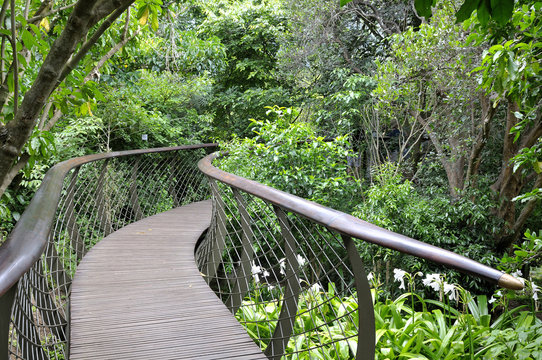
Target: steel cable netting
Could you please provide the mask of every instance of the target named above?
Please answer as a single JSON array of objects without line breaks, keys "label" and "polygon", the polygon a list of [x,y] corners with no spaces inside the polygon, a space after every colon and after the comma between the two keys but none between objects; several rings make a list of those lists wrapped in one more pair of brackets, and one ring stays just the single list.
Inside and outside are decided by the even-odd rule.
[{"label": "steel cable netting", "polygon": [[210,179],[214,202],[214,220],[206,237],[196,252],[196,257],[201,271],[210,286],[245,328],[249,334],[270,359],[305,359],[354,358],[357,352],[358,338],[358,299],[354,284],[354,275],[343,240],[339,234],[261,199]]},{"label": "steel cable netting", "polygon": [[12,309],[9,346],[11,359],[68,359],[69,323],[69,302],[71,282],[78,264],[88,250],[108,234],[140,219],[183,205],[208,198],[209,193],[205,178],[197,168],[197,160],[206,155],[203,149],[189,149],[180,151],[155,153],[106,159],[84,164],[72,170],[65,178],[62,192],[46,248],[41,258],[21,279],[18,284]]},{"label": "steel cable netting", "polygon": [[[221,154],[211,154],[198,162],[215,143],[182,148],[143,150],[121,154],[99,155],[67,162],[53,176],[66,173],[54,217],[40,217],[48,210],[34,206],[16,235],[17,244],[33,245],[34,256],[13,278],[0,299],[0,309],[5,308],[5,319],[11,306],[10,326],[8,343],[10,359],[69,359],[70,296],[72,279],[81,260],[94,245],[109,234],[133,222],[176,207],[211,198],[213,207],[210,227],[199,241],[194,254],[199,271],[209,286],[269,359],[346,359],[373,360],[376,340],[373,301],[366,274],[355,244],[365,241],[456,268],[513,289],[519,289],[522,285],[510,276],[453,253],[380,228],[343,213],[214,168],[211,161]],[[48,220],[43,226],[29,227],[34,217]],[[42,254],[36,245],[44,243],[49,226],[48,240]],[[17,262],[22,258],[20,246],[14,258]],[[212,321],[212,315],[201,314],[205,321]],[[33,239],[28,228],[39,230]]]}]

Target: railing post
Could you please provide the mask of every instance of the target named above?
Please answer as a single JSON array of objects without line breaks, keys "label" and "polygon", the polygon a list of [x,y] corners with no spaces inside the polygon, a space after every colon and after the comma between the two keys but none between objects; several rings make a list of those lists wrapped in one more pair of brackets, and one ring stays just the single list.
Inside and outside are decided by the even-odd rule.
[{"label": "railing post", "polygon": [[284,248],[286,260],[286,268],[285,270],[286,284],[285,292],[283,298],[280,315],[274,332],[271,341],[265,351],[265,355],[272,360],[278,360],[283,356],[285,349],[293,331],[297,309],[298,301],[301,290],[301,286],[299,280],[299,264],[296,256],[297,246],[289,225],[288,219],[284,211],[275,205],[274,209],[280,225],[282,237],[284,238]]},{"label": "railing post", "polygon": [[48,357],[45,353],[42,344],[39,332],[36,325],[36,319],[34,316],[34,306],[32,303],[32,290],[33,286],[30,278],[35,270],[34,268],[30,268],[30,270],[18,281],[23,284],[19,287],[14,299],[14,307],[13,315],[15,319],[26,318],[26,324],[15,328],[19,349],[23,359],[48,359]]},{"label": "railing post", "polygon": [[62,341],[66,341],[66,326],[67,322],[59,311],[47,282],[41,258],[35,265],[35,271],[33,272],[34,278],[31,282],[34,290],[34,296],[36,303],[36,307],[39,309],[43,323],[45,324],[54,336]]},{"label": "railing post", "polygon": [[[175,172],[175,168],[178,166],[179,160],[178,158],[173,158],[170,165],[169,170],[170,168],[170,173],[168,177],[168,190],[172,197],[175,208],[181,206],[181,205],[185,191],[184,185],[184,179],[179,179],[178,176],[182,175]],[[176,186],[179,185],[179,188]]]},{"label": "railing post", "polygon": [[254,252],[252,244],[253,238],[254,235],[250,224],[251,220],[247,210],[246,202],[239,191],[238,189],[232,188],[234,197],[236,201],[240,215],[240,219],[242,228],[242,251],[240,265],[234,272],[236,281],[233,287],[233,291],[226,304],[232,313],[235,314],[241,305],[244,296],[248,291],[251,274],[251,262],[253,259],[253,254]]},{"label": "railing post", "polygon": [[139,158],[137,158],[132,169],[130,180],[129,194],[130,198],[129,200],[133,211],[135,216],[135,220],[141,220],[144,216],[140,206],[139,201],[137,187],[137,177],[139,165]]},{"label": "railing post", "polygon": [[375,352],[375,325],[374,310],[370,288],[362,261],[356,248],[354,242],[350,236],[342,235],[342,237],[354,275],[354,280],[358,297],[358,339],[356,360],[373,360]]},{"label": "railing post", "polygon": [[113,230],[110,222],[107,217],[104,188],[105,180],[109,159],[105,159],[97,184],[97,206],[98,204],[97,214],[101,227],[104,232],[104,236],[109,235]]},{"label": "railing post", "polygon": [[222,260],[222,254],[225,247],[226,230],[226,222],[225,205],[216,183],[213,179],[209,178],[209,183],[215,202],[214,200],[216,215],[216,230],[214,238],[215,246],[211,246],[211,253],[205,265],[205,275],[208,282],[215,276],[218,268]]},{"label": "railing post", "polygon": [[9,333],[11,322],[11,315],[13,303],[18,283],[16,283],[2,296],[0,296],[0,360],[9,360],[9,343],[10,345]]},{"label": "railing post", "polygon": [[72,247],[75,251],[78,260],[82,259],[85,253],[85,248],[84,243],[80,235],[78,226],[75,219],[74,208],[75,204],[74,203],[75,186],[76,186],[78,175],[81,167],[77,167],[74,171],[71,178],[67,191],[66,205],[67,204],[65,215],[66,213],[67,222],[66,226],[71,242]]},{"label": "railing post", "polygon": [[63,265],[61,260],[59,258],[58,253],[54,244],[54,239],[50,239],[45,251],[45,259],[47,259],[46,264],[49,271],[53,274],[55,274],[56,280],[56,285],[59,289],[63,289],[64,294],[68,294],[72,279],[66,272]]}]

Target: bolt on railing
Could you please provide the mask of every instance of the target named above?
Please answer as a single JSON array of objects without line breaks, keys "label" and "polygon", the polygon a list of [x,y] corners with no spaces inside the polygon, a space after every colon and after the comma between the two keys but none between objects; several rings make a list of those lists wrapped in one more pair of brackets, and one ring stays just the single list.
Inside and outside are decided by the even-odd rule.
[{"label": "bolt on railing", "polygon": [[210,229],[196,252],[196,259],[201,272],[210,286],[243,325],[269,359],[321,358],[326,359],[353,358],[365,360],[374,359],[375,345],[375,324],[372,297],[365,271],[353,238],[373,243],[426,259],[477,276],[505,287],[517,289],[523,287],[519,281],[501,272],[456,254],[380,228],[351,216],[215,168],[212,163],[219,155],[215,153],[200,161],[199,168],[208,176],[212,191],[214,215]]},{"label": "bolt on railing", "polygon": [[209,188],[203,175],[197,170],[196,161],[205,155],[205,148],[214,148],[215,144],[119,152],[87,156],[66,161],[55,166],[48,173],[35,197],[0,250],[0,359],[69,359],[69,302],[72,278],[81,259],[92,246],[110,233],[135,221],[173,208],[209,197]]}]

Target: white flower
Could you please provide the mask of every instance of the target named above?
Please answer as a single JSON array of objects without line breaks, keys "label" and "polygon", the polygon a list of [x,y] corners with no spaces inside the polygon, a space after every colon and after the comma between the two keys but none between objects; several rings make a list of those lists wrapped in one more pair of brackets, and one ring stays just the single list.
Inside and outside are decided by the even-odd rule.
[{"label": "white flower", "polygon": [[321,291],[322,287],[321,288],[320,284],[316,283],[314,284],[310,287],[310,290],[315,293],[319,293]]},{"label": "white flower", "polygon": [[450,293],[449,298],[451,300],[457,300],[457,296],[456,287],[455,285],[444,282],[443,286],[443,290],[444,294],[446,294]]},{"label": "white flower", "polygon": [[299,266],[304,266],[306,262],[306,259],[301,256],[302,255],[297,254],[296,256]]},{"label": "white flower", "polygon": [[276,287],[273,285],[268,285],[268,290],[270,291],[274,289]]},{"label": "white flower", "polygon": [[535,284],[531,282],[533,295],[533,298],[536,302],[539,299],[538,294],[540,291],[540,287]]},{"label": "white flower", "polygon": [[267,277],[271,274],[266,270],[264,270],[263,273],[263,277]]},{"label": "white flower", "polygon": [[370,281],[374,279],[374,275],[373,272],[370,272],[367,276],[367,280]]},{"label": "white flower", "polygon": [[285,258],[282,258],[279,260],[280,272],[283,276],[284,274],[285,276],[286,260]]},{"label": "white flower", "polygon": [[428,286],[432,288],[436,291],[440,290],[441,283],[440,274],[427,274],[425,279],[422,280],[422,283],[426,286]]},{"label": "white flower", "polygon": [[404,277],[406,273],[404,270],[399,269],[395,268],[397,269],[394,269],[394,280],[399,282],[401,283],[399,287],[399,289],[405,289]]},{"label": "white flower", "polygon": [[489,304],[493,304],[496,300],[497,299],[492,296],[488,301]]},{"label": "white flower", "polygon": [[261,266],[257,266],[253,260],[252,263],[251,269],[252,275],[256,283],[259,283],[259,275],[257,274],[261,273]]},{"label": "white flower", "polygon": [[252,262],[251,271],[253,275],[258,274],[262,271],[261,268],[261,266],[257,266],[253,260]]}]

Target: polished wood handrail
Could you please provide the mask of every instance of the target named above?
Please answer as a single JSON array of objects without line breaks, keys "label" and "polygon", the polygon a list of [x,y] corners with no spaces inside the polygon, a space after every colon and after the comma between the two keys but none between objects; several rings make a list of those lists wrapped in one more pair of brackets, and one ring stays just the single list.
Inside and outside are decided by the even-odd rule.
[{"label": "polished wood handrail", "polygon": [[432,262],[456,269],[461,272],[476,276],[505,288],[516,290],[524,289],[523,283],[512,276],[455,253],[408,237],[382,228],[345,213],[330,208],[242,177],[220,170],[212,165],[212,161],[227,154],[216,152],[199,161],[198,166],[203,173],[216,180],[255,196],[289,211],[296,213],[310,220],[325,226],[342,234],[348,236],[432,261]]}]

